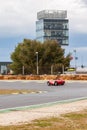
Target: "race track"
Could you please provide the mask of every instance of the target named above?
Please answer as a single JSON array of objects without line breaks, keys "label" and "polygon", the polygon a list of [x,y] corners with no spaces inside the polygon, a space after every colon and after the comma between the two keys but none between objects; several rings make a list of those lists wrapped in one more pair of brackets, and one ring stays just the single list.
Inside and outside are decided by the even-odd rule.
[{"label": "race track", "polygon": [[38,80],[34,81],[13,81],[15,80],[3,81],[1,79],[0,84],[0,89],[21,89],[38,90],[39,92],[40,93],[23,94],[19,94],[15,95],[17,94],[7,95],[0,95],[0,109],[4,109],[17,107],[28,106],[33,105],[46,103],[51,102],[67,100],[72,99],[87,97],[87,82],[83,81],[70,81],[65,83],[65,85],[61,86],[47,86],[47,81]]}]

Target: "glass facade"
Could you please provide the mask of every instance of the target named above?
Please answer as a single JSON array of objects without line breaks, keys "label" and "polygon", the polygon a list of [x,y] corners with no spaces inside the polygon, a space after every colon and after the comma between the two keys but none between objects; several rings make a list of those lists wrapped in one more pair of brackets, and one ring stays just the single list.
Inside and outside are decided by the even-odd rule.
[{"label": "glass facade", "polygon": [[43,18],[39,19],[36,23],[36,40],[41,41],[39,42],[44,42],[46,40],[50,40],[48,39],[53,40],[57,40],[60,45],[67,45],[69,44],[68,40],[69,38],[69,32],[68,34],[69,30],[68,19],[62,18],[58,18],[54,19],[56,18],[50,19],[52,18],[48,19],[50,18]]}]

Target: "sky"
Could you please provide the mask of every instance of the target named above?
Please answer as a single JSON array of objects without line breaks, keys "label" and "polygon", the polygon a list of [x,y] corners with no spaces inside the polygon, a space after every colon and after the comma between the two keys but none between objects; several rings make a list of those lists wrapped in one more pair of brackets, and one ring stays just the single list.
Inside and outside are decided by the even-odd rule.
[{"label": "sky", "polygon": [[73,66],[75,65],[75,61],[74,56],[75,58],[75,54],[74,50],[76,50],[76,55],[78,58],[78,60],[76,61],[77,66],[81,66],[82,64],[85,66],[87,66],[87,57],[86,59],[87,53],[87,0],[35,0],[0,0],[0,61],[11,61],[10,55],[11,55],[18,43],[22,42],[24,38],[33,39],[37,38],[36,37],[36,26],[37,16],[37,12],[44,10],[67,10],[67,17],[69,20],[69,46],[64,47],[65,49],[65,54],[72,53],[73,59],[70,64]]}]

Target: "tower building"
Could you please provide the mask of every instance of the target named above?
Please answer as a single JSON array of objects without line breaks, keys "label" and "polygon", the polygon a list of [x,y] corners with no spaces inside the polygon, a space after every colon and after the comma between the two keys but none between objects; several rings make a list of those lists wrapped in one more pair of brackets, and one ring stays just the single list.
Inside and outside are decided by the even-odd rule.
[{"label": "tower building", "polygon": [[37,13],[37,18],[38,20],[36,22],[36,40],[37,40],[43,43],[46,40],[57,40],[60,45],[68,45],[69,43],[69,25],[68,27],[69,20],[67,18],[67,11],[65,10],[44,10]]}]

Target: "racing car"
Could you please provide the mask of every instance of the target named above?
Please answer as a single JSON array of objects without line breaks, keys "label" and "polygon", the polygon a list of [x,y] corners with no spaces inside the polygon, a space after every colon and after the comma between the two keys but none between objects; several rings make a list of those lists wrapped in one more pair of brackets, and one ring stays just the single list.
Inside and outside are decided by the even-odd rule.
[{"label": "racing car", "polygon": [[61,79],[56,79],[58,80],[51,80],[47,81],[47,84],[48,86],[53,85],[55,86],[60,85],[64,85],[65,83],[65,81]]}]

